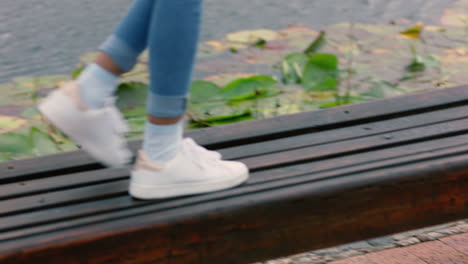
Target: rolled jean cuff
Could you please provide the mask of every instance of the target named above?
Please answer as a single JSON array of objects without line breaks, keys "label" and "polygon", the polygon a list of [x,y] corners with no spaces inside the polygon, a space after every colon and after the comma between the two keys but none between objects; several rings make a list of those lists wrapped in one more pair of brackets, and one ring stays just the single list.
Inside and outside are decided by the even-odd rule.
[{"label": "rolled jean cuff", "polygon": [[148,103],[147,105],[149,113],[154,116],[159,117],[165,118],[170,117],[178,117],[184,114],[186,110],[187,100],[187,96],[163,96],[152,93],[154,92],[149,92],[148,99]]},{"label": "rolled jean cuff", "polygon": [[123,41],[119,39],[116,35],[111,35],[99,46],[98,50],[102,51],[111,57],[114,63],[116,63],[120,68],[126,72],[130,71],[134,66],[136,64],[139,53],[135,51],[131,48]]}]

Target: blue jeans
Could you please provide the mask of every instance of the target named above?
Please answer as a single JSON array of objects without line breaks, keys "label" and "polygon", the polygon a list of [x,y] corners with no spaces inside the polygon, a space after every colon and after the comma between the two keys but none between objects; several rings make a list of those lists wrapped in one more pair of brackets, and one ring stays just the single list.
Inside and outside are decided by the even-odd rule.
[{"label": "blue jeans", "polygon": [[124,71],[130,71],[136,63],[137,58],[148,46],[149,50],[150,90],[148,98],[148,111],[151,115],[159,117],[176,117],[181,115],[185,112],[188,93],[191,81],[191,77],[197,49],[202,13],[202,0],[136,0],[126,16],[120,23],[115,31],[98,49],[110,56],[114,62]]}]

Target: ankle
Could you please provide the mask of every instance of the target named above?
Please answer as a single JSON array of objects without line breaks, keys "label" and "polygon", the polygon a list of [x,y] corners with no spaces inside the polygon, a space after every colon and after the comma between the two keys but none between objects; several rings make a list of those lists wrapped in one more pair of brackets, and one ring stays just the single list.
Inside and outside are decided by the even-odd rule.
[{"label": "ankle", "polygon": [[179,123],[183,118],[184,117],[183,115],[176,117],[166,117],[168,118],[161,117],[157,117],[149,114],[148,117],[148,122],[155,125],[171,125]]},{"label": "ankle", "polygon": [[145,126],[145,132],[143,144],[143,151],[149,156],[151,160],[164,163],[168,161],[174,157],[180,149],[180,145],[182,140],[183,128],[183,122],[180,121],[176,123],[172,124],[165,124],[163,125],[153,124],[148,121]]},{"label": "ankle", "polygon": [[103,52],[99,52],[98,56],[95,61],[95,65],[96,64],[102,67],[102,68],[115,75],[118,76],[119,76],[126,72],[120,68],[113,60],[110,56]]},{"label": "ankle", "polygon": [[81,99],[82,103],[87,107],[93,109],[97,109],[102,108],[105,104],[107,98],[111,97],[114,93],[117,87],[118,81],[118,76],[114,75],[103,68],[99,65],[95,64],[89,64],[80,75],[77,80],[80,87],[80,91]]}]

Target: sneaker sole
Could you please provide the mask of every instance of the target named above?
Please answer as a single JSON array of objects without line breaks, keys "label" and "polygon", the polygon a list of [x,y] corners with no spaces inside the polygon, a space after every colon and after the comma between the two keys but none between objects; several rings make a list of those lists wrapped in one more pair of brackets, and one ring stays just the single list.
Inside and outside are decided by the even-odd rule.
[{"label": "sneaker sole", "polygon": [[154,199],[160,199],[199,194],[206,193],[228,189],[239,185],[245,182],[249,178],[249,173],[247,172],[236,178],[230,179],[229,181],[189,184],[144,185],[130,182],[129,191],[130,195],[136,198],[145,200]]},{"label": "sneaker sole", "polygon": [[81,148],[89,154],[94,158],[104,165],[108,167],[124,167],[127,163],[122,163],[118,161],[109,161],[105,159],[107,153],[102,153],[99,149],[95,148],[94,145],[89,143],[82,137],[73,129],[70,128],[76,125],[69,121],[71,120],[59,106],[65,101],[70,100],[67,96],[62,94],[58,91],[56,91],[51,94],[44,100],[38,105],[38,109],[46,120],[44,120],[57,128],[63,133],[70,138],[76,143],[81,146]]}]

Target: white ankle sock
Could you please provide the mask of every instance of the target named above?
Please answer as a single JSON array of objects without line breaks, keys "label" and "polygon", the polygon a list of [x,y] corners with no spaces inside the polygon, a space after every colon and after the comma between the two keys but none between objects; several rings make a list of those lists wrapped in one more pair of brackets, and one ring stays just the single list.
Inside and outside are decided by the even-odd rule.
[{"label": "white ankle sock", "polygon": [[163,163],[168,161],[174,157],[179,150],[183,135],[183,122],[182,120],[174,124],[168,125],[159,125],[153,124],[147,121],[145,125],[145,132],[143,144],[143,151],[149,156],[151,160]]},{"label": "white ankle sock", "polygon": [[89,108],[93,109],[97,109],[101,108],[105,105],[106,99],[113,95],[117,87],[119,77],[109,72],[100,66],[94,63],[87,66],[80,75],[77,80],[80,88],[82,103]]}]

